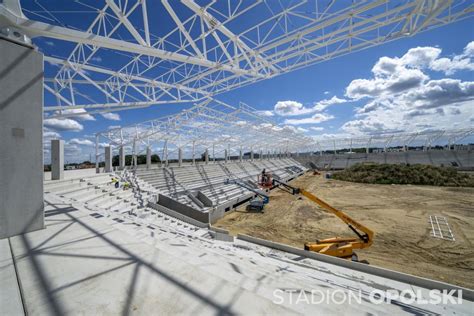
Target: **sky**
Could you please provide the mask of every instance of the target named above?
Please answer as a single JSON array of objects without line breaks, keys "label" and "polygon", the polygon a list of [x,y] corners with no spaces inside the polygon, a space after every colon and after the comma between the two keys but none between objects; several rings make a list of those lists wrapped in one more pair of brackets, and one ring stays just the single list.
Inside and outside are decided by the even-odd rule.
[{"label": "sky", "polygon": [[[410,132],[437,129],[465,128],[474,126],[474,30],[472,17],[446,26],[340,57],[221,94],[215,98],[231,104],[237,104],[241,101],[257,109],[260,114],[270,117],[280,124],[293,126],[308,135],[317,137],[346,136],[387,132]],[[192,105],[156,105],[145,109],[84,116],[68,120],[46,119],[44,132],[46,152],[49,139],[60,137],[66,140],[66,160],[70,162],[88,159],[94,151],[94,133],[115,126],[122,126],[170,114]],[[56,49],[67,49],[56,41],[40,38],[34,41],[46,54],[53,54]]]}]

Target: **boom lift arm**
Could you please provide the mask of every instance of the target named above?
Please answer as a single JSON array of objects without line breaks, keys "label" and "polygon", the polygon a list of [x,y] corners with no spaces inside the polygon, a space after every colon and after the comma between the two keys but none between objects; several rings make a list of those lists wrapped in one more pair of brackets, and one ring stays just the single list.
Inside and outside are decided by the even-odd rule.
[{"label": "boom lift arm", "polygon": [[354,256],[353,249],[361,249],[369,247],[373,242],[374,232],[365,226],[356,221],[341,211],[333,207],[309,192],[302,189],[293,187],[285,183],[275,179],[273,179],[273,184],[282,186],[289,190],[294,195],[299,194],[303,195],[313,202],[315,203],[325,210],[335,215],[348,225],[348,226],[359,238],[343,238],[337,237],[320,240],[313,242],[306,242],[304,246],[306,250],[317,252],[323,254],[346,258]]}]

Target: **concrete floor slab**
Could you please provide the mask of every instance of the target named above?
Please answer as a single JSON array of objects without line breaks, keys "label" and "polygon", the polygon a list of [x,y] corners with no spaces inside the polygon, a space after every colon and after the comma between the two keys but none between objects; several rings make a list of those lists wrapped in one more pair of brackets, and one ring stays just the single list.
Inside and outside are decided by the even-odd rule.
[{"label": "concrete floor slab", "polygon": [[[352,314],[372,314],[383,315],[436,313],[441,314],[468,314],[473,304],[465,300],[461,306],[428,306],[413,304],[371,304],[366,297],[371,290],[384,288],[411,289],[411,285],[310,259],[298,260],[298,256],[240,240],[225,242],[204,238],[205,231],[201,229],[194,231],[177,224],[154,222],[153,230],[144,216],[139,222],[148,224],[140,225],[134,216],[122,217],[122,222],[113,221],[113,217],[100,216],[77,205],[72,206],[53,194],[46,194],[46,229],[15,237],[11,241],[24,296],[24,302],[28,313],[32,315],[54,314],[58,315],[77,314],[107,315],[112,314],[270,314],[320,314],[329,315]],[[361,291],[365,294],[363,302],[352,304],[335,304],[328,302],[317,304],[295,304],[298,295],[292,295],[293,303],[289,301],[291,291],[309,293],[313,290],[334,292],[339,291]],[[276,290],[283,291],[284,304],[275,304],[275,294]]]},{"label": "concrete floor slab", "polygon": [[9,240],[6,238],[0,240],[0,311],[0,315],[24,315],[20,292],[10,248]]}]

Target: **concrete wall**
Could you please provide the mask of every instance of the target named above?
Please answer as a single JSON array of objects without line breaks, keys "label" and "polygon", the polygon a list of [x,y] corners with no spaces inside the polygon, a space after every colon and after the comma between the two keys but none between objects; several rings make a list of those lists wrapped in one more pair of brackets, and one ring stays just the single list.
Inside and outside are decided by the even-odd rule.
[{"label": "concrete wall", "polygon": [[156,203],[150,202],[149,202],[147,206],[154,209],[176,218],[183,221],[201,228],[208,227],[208,224],[200,221],[198,221],[192,218],[175,211],[168,208],[162,205]]},{"label": "concrete wall", "polygon": [[43,125],[43,58],[41,54],[29,48],[0,39],[0,190],[0,238],[8,237],[22,233],[44,228],[43,177]]},{"label": "concrete wall", "polygon": [[198,221],[202,223],[209,223],[209,217],[208,213],[202,212],[194,209],[186,205],[174,200],[173,199],[161,194],[159,194],[158,200],[157,204],[165,207],[186,216]]},{"label": "concrete wall", "polygon": [[317,154],[311,156],[307,155],[296,157],[295,160],[309,167],[309,162],[315,163],[319,168],[338,169],[343,169],[358,163],[368,162],[394,164],[424,164],[438,166],[453,166],[461,170],[474,170],[474,155],[472,150],[430,150],[426,151],[389,152],[385,153],[373,153],[335,154],[326,154],[321,156]]}]

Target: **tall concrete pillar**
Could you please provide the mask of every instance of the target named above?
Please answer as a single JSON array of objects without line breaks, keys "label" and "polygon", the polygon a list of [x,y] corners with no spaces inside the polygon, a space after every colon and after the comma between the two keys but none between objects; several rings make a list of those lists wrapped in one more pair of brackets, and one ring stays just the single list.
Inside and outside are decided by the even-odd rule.
[{"label": "tall concrete pillar", "polygon": [[215,149],[215,145],[213,143],[212,150],[213,163],[216,163]]},{"label": "tall concrete pillar", "polygon": [[195,165],[195,141],[193,141],[192,150],[192,164]]},{"label": "tall concrete pillar", "polygon": [[226,148],[224,151],[225,158],[224,156],[225,159],[224,160],[226,164],[228,161],[228,152]]},{"label": "tall concrete pillar", "polygon": [[0,239],[44,228],[43,169],[43,55],[32,48],[17,44],[0,38],[0,149]]},{"label": "tall concrete pillar", "polygon": [[64,178],[64,140],[55,139],[51,141],[51,180],[60,180]]},{"label": "tall concrete pillar", "polygon": [[146,168],[149,169],[150,169],[151,165],[151,149],[149,145],[146,149]]},{"label": "tall concrete pillar", "polygon": [[204,156],[205,160],[205,164],[208,164],[209,162],[209,155],[208,150],[206,147],[205,154],[205,158]]},{"label": "tall concrete pillar", "polygon": [[132,164],[135,168],[137,165],[137,152],[136,141],[134,138],[133,145],[133,153],[132,160]]},{"label": "tall concrete pillar", "polygon": [[239,161],[242,162],[243,160],[243,155],[242,146],[240,147],[239,156]]},{"label": "tall concrete pillar", "polygon": [[112,149],[110,146],[106,146],[105,149],[105,155],[104,153],[105,161],[105,166],[104,171],[107,172],[112,172]]},{"label": "tall concrete pillar", "polygon": [[178,148],[178,165],[181,166],[182,166],[182,148]]},{"label": "tall concrete pillar", "polygon": [[260,150],[259,155],[259,160],[263,160],[263,152],[264,151]]},{"label": "tall concrete pillar", "polygon": [[125,165],[125,154],[123,146],[120,146],[119,149],[119,169],[122,170],[124,169]]},{"label": "tall concrete pillar", "polygon": [[253,149],[251,149],[250,154],[250,160],[253,161],[254,161],[254,154]]}]

